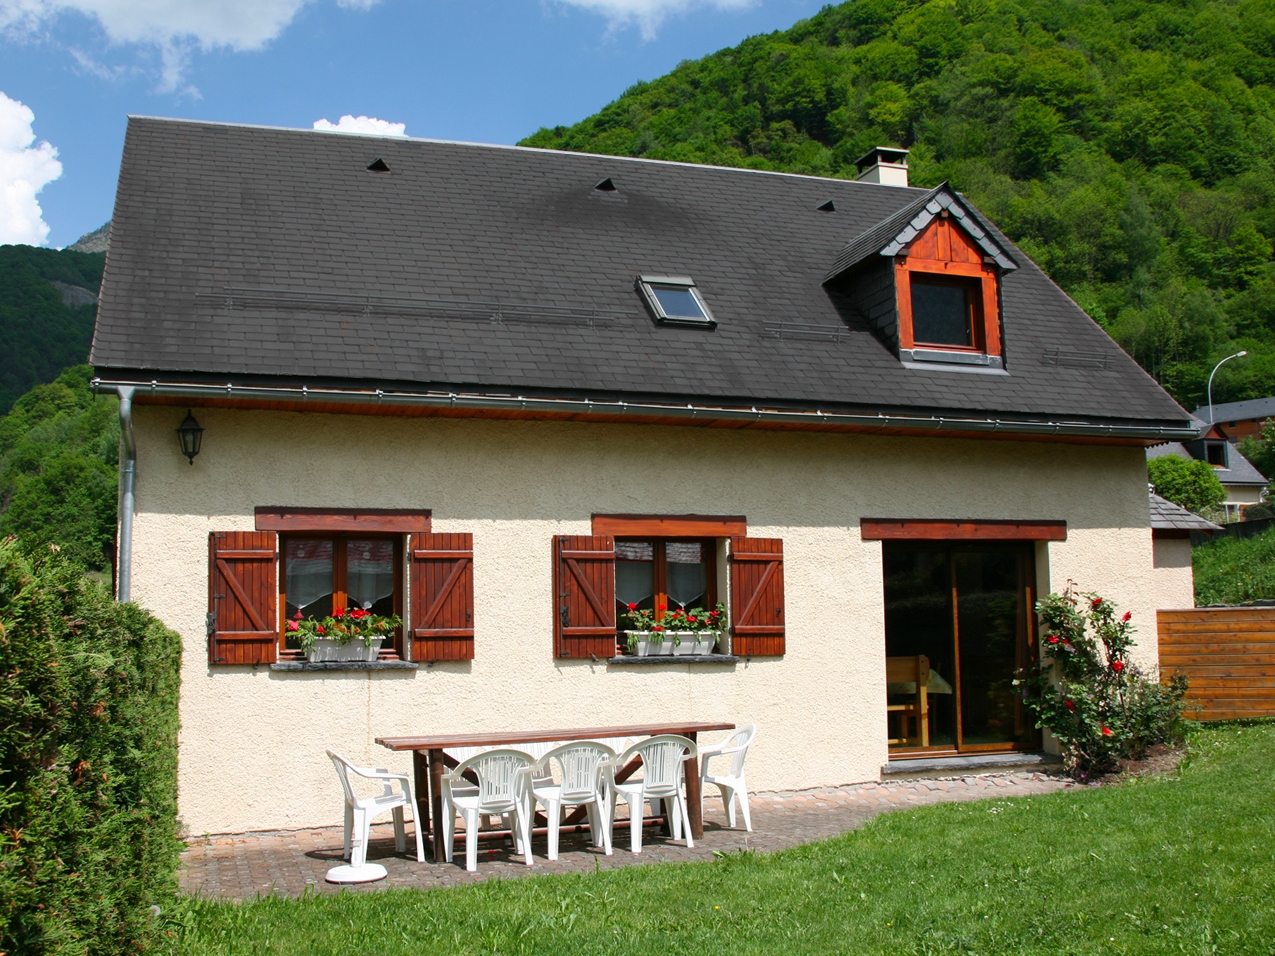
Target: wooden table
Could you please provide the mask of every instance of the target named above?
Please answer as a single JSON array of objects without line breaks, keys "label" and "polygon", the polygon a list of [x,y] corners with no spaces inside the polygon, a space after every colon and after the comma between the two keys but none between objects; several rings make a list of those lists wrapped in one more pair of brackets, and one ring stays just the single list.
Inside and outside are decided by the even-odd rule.
[{"label": "wooden table", "polygon": [[[696,742],[698,731],[735,730],[735,724],[723,722],[691,722],[685,723],[637,724],[632,725],[535,731],[400,737],[376,737],[376,742],[394,751],[413,751],[415,797],[417,802],[417,825],[430,835],[435,862],[442,862],[443,832],[442,778],[446,770],[445,748],[516,746],[526,743],[654,736],[661,734],[678,734]],[[687,810],[692,837],[699,839],[703,833],[700,793],[700,775],[696,757],[685,760],[685,778]]]}]

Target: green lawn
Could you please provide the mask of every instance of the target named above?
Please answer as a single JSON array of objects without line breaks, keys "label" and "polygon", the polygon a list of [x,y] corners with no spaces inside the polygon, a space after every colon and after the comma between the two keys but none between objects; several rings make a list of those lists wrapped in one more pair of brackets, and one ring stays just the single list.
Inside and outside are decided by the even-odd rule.
[{"label": "green lawn", "polygon": [[707,863],[633,867],[585,875],[494,881],[459,889],[262,900],[240,905],[195,901],[180,918],[177,952],[193,954],[322,954],[523,953],[776,954],[1051,953],[1209,953],[1269,956],[1275,951],[1275,723],[1200,730],[1191,740],[1190,757],[1180,774],[1041,797],[933,807],[883,815],[859,832],[773,855],[735,855]]}]

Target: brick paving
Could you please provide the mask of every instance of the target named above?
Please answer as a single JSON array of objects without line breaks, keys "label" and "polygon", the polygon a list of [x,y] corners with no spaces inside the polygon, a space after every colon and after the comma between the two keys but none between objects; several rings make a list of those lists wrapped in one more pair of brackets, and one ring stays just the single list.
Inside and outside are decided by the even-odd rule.
[{"label": "brick paving", "polygon": [[[691,849],[648,826],[640,856],[628,851],[629,831],[621,806],[611,858],[589,844],[588,834],[562,834],[559,861],[546,860],[544,837],[534,839],[534,866],[527,867],[506,842],[480,843],[477,873],[464,870],[463,842],[458,839],[454,864],[416,863],[410,827],[407,854],[396,853],[390,824],[374,825],[367,858],[388,868],[387,880],[348,888],[355,892],[373,892],[388,886],[427,888],[465,884],[488,878],[575,872],[640,864],[711,859],[715,853],[747,849],[770,852],[840,834],[857,828],[880,812],[935,803],[1018,798],[1058,791],[1072,785],[1064,778],[1040,772],[1021,771],[936,779],[895,781],[807,791],[753,794],[751,804],[754,832],[729,828],[720,801],[711,796],[705,803],[705,836]],[[183,855],[182,888],[187,893],[233,900],[250,899],[260,895],[297,896],[306,890],[337,893],[342,888],[325,882],[326,870],[342,863],[342,829],[332,828],[210,836],[190,841]]]}]

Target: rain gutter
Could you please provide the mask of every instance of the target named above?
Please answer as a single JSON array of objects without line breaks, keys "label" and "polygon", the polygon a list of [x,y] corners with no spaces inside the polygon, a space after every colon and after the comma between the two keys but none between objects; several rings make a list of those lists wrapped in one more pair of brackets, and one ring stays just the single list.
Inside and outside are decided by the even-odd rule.
[{"label": "rain gutter", "polygon": [[[332,403],[419,408],[537,412],[562,415],[623,417],[653,416],[703,421],[733,421],[781,424],[836,426],[859,429],[894,429],[1076,438],[1107,438],[1161,442],[1194,440],[1202,434],[1197,426],[1129,425],[1071,421],[912,415],[888,412],[834,412],[731,406],[594,400],[585,398],[555,398],[432,391],[420,392],[374,389],[291,386],[276,386],[146,381],[114,381],[97,378],[93,384],[95,389],[115,388],[121,395],[121,423],[125,423],[125,393],[188,400],[211,399],[251,401]],[[131,495],[131,458],[129,483]],[[131,418],[128,428],[131,442]]]}]

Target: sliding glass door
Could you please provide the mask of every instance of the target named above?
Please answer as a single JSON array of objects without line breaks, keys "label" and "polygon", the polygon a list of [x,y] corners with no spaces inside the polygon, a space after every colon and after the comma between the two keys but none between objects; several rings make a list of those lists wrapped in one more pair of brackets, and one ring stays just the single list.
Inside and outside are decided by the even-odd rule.
[{"label": "sliding glass door", "polygon": [[1012,683],[1017,672],[1036,656],[1032,608],[1034,597],[1033,546],[1029,543],[888,542],[883,543],[887,672],[891,751],[896,753],[979,752],[1027,749],[1039,746],[1038,735],[1022,707],[1021,696]]}]

